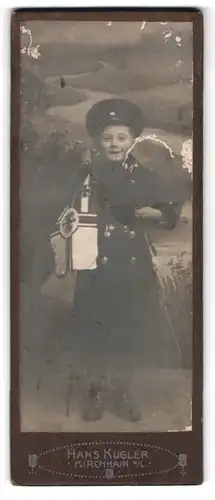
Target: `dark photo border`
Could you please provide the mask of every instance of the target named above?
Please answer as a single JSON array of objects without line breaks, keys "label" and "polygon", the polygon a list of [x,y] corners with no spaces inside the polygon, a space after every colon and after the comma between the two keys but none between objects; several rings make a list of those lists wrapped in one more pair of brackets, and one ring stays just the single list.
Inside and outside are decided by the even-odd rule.
[{"label": "dark photo border", "polygon": [[[17,485],[113,485],[128,484],[133,485],[142,484],[149,485],[164,484],[168,485],[185,484],[201,484],[203,480],[202,423],[203,355],[203,323],[202,290],[203,260],[202,229],[203,219],[202,211],[203,195],[202,181],[203,173],[203,17],[201,10],[193,9],[83,9],[22,9],[13,11],[11,21],[11,195],[11,400],[11,481]],[[20,143],[19,133],[20,123],[20,24],[29,21],[61,21],[65,20],[100,21],[109,19],[116,21],[158,21],[193,22],[194,71],[193,154],[193,318],[193,381],[192,404],[192,430],[184,432],[132,433],[77,433],[21,432],[20,417],[19,355],[19,267],[20,245],[19,231],[20,219],[20,202],[19,197],[20,175],[19,153]],[[78,447],[82,444],[101,451],[105,448],[113,450],[125,449],[132,454],[134,449],[150,450],[152,466],[149,473],[143,471],[137,475],[137,469],[131,469],[128,474],[115,477],[98,469],[95,475],[89,469],[83,469],[83,474],[76,474],[68,464],[68,456],[67,451],[71,445]],[[29,454],[35,457],[29,459]]]}]

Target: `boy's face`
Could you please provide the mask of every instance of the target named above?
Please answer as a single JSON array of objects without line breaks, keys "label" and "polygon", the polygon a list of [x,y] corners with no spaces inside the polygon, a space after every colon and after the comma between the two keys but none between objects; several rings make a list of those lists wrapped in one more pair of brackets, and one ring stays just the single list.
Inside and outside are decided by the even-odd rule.
[{"label": "boy's face", "polygon": [[123,161],[129,148],[132,146],[134,139],[129,127],[122,125],[112,125],[106,127],[102,133],[100,137],[99,145],[106,159],[113,161]]}]

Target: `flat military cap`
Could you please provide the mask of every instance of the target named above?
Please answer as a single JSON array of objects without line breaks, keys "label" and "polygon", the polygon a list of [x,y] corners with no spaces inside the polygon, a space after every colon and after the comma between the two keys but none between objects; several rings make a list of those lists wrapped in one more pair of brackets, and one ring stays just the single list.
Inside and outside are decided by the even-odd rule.
[{"label": "flat military cap", "polygon": [[135,137],[139,136],[142,131],[144,123],[143,115],[140,109],[133,103],[129,101],[122,99],[109,99],[100,101],[93,105],[87,114],[86,119],[86,128],[88,132],[91,137],[95,137],[99,135],[107,126],[114,125],[124,125],[130,127],[134,133]]}]

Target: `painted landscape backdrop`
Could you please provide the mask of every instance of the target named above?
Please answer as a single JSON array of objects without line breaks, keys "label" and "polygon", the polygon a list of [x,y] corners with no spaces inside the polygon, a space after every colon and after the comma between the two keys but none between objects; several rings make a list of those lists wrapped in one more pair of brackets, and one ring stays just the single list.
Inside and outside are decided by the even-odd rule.
[{"label": "painted landscape backdrop", "polygon": [[[37,47],[38,58],[29,57],[26,52],[21,55],[21,214],[21,345],[22,429],[29,431],[49,431],[94,430],[93,425],[86,427],[71,409],[70,394],[75,377],[72,371],[72,349],[68,332],[63,332],[62,325],[66,312],[58,294],[59,302],[55,303],[42,293],[45,280],[41,271],[46,258],[41,234],[48,240],[50,229],[48,214],[55,221],[60,214],[57,205],[57,197],[64,191],[72,167],[80,158],[80,143],[90,147],[90,142],[84,127],[86,113],[95,102],[113,96],[127,98],[140,106],[144,113],[146,125],[145,134],[155,134],[179,155],[184,142],[192,138],[192,95],[193,91],[192,66],[192,27],[190,23],[46,22],[35,21],[25,25],[25,29],[31,30],[32,46]],[[157,268],[161,285],[161,300],[172,327],[172,332],[181,354],[182,370],[146,371],[137,375],[136,385],[144,404],[144,414],[140,424],[132,426],[106,415],[95,430],[155,431],[182,430],[191,425],[190,409],[192,389],[192,205],[189,199],[184,207],[177,227],[171,231],[151,227],[150,236],[157,251]],[[22,47],[29,47],[29,34],[22,31],[21,42]],[[153,218],[154,214],[150,213],[146,216]]]}]

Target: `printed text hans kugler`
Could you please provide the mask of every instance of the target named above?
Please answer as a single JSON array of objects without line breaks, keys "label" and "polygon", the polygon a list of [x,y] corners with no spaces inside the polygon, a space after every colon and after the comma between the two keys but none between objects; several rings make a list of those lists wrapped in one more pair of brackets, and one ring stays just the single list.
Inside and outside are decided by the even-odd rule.
[{"label": "printed text hans kugler", "polygon": [[148,451],[139,449],[135,449],[128,451],[124,449],[114,450],[110,448],[104,448],[104,450],[83,450],[77,449],[70,447],[67,452],[68,462],[75,467],[73,468],[93,468],[97,469],[104,468],[106,469],[111,468],[128,468],[129,463],[133,462],[133,464],[138,466],[143,467],[148,459]]}]

